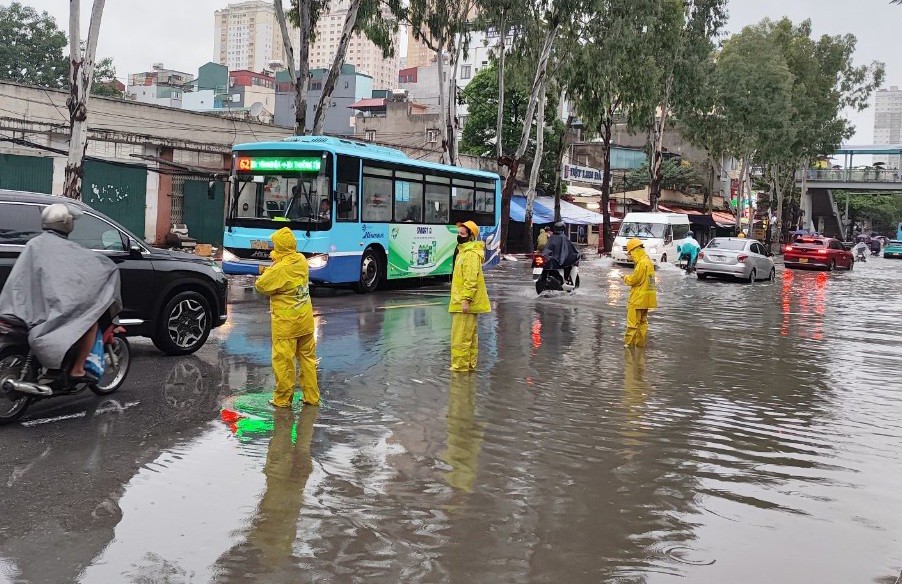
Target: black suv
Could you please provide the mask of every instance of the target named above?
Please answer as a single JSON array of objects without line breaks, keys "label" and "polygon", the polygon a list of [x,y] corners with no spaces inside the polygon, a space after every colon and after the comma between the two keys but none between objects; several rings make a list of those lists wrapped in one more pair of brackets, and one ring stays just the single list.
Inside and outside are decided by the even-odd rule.
[{"label": "black suv", "polygon": [[102,253],[119,265],[123,308],[119,318],[129,335],[150,337],[157,348],[170,355],[183,355],[193,353],[205,343],[212,328],[223,325],[227,318],[227,280],[222,271],[213,261],[189,254],[150,247],[114,221],[80,202],[49,195],[0,190],[0,289],[5,284],[13,265],[29,239],[41,233],[41,212],[45,206],[58,202],[79,206],[85,214],[75,221],[69,240]]}]

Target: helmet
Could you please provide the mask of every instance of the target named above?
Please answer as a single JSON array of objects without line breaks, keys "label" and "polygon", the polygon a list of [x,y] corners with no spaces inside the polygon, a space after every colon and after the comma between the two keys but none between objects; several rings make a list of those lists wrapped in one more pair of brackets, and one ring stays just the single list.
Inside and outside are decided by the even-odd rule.
[{"label": "helmet", "polygon": [[41,214],[42,229],[55,231],[63,235],[67,235],[72,232],[75,215],[66,204],[59,203],[54,203],[44,208]]},{"label": "helmet", "polygon": [[457,224],[458,227],[465,227],[474,239],[478,238],[479,233],[479,229],[474,221],[470,220],[471,221],[459,222]]},{"label": "helmet", "polygon": [[553,232],[556,233],[563,233],[565,229],[565,224],[562,222],[558,222],[554,224],[553,228]]},{"label": "helmet", "polygon": [[638,248],[643,248],[644,246],[641,240],[637,238],[632,238],[627,242],[626,249],[628,253]]}]

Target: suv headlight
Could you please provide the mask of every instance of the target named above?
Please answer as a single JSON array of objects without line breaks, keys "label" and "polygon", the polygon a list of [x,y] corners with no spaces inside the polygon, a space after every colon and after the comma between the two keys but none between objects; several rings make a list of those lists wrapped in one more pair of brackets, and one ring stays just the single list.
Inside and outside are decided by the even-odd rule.
[{"label": "suv headlight", "polygon": [[322,268],[326,266],[328,261],[328,255],[324,254],[320,254],[318,255],[314,255],[308,258],[308,264],[309,268],[313,269],[317,269]]},{"label": "suv headlight", "polygon": [[233,262],[238,260],[239,259],[236,255],[232,253],[227,250],[224,250],[222,256],[222,261],[225,262]]}]

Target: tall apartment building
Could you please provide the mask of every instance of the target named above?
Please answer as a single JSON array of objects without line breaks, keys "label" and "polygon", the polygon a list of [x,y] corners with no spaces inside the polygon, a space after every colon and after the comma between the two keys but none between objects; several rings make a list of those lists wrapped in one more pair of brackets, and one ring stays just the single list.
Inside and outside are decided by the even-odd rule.
[{"label": "tall apartment building", "polygon": [[[877,145],[886,144],[902,144],[902,91],[896,86],[892,86],[888,89],[881,89],[876,92],[875,109],[874,134],[873,142]],[[873,156],[874,162],[884,162],[888,168],[902,169],[902,157],[895,155],[890,156]]]},{"label": "tall apartment building", "polygon": [[[226,8],[214,11],[214,59],[219,63],[227,66],[229,70],[248,70],[260,72],[266,69],[273,70],[285,66],[284,52],[281,29],[276,19],[273,3],[262,0],[254,0],[230,4]],[[289,32],[296,56],[298,53],[299,29],[289,26]]]},{"label": "tall apartment building", "polygon": [[434,59],[436,53],[431,50],[421,41],[415,38],[412,27],[407,26],[407,48],[405,68],[423,67],[429,65]]},{"label": "tall apartment building", "polygon": [[[361,34],[355,34],[350,41],[344,63],[354,65],[358,72],[373,78],[374,87],[380,89],[391,89],[397,85],[398,58],[384,58],[381,50]],[[321,15],[316,26],[316,42],[310,46],[309,61],[311,69],[323,68],[329,69],[332,65],[349,5],[349,0],[333,0],[328,11]],[[397,34],[392,43],[396,47],[400,46]]]}]

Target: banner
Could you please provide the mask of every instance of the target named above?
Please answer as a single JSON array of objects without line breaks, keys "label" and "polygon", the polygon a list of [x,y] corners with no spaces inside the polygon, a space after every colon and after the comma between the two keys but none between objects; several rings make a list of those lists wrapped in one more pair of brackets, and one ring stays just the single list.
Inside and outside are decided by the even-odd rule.
[{"label": "banner", "polygon": [[457,245],[457,227],[440,225],[429,226],[400,224],[389,226],[388,279],[411,277],[448,275],[452,274],[454,253]]},{"label": "banner", "polygon": [[581,182],[596,184],[601,184],[603,175],[602,171],[594,168],[578,166],[577,165],[563,164],[563,180],[571,180]]}]

